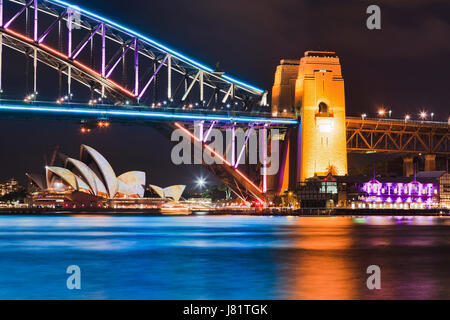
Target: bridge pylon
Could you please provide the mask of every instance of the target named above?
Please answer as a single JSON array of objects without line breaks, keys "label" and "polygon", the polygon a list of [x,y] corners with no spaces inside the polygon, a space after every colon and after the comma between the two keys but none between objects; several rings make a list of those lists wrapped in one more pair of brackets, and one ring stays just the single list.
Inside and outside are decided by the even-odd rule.
[{"label": "bridge pylon", "polygon": [[341,70],[340,60],[334,52],[307,51],[301,60],[281,60],[281,64],[277,67],[272,94],[272,114],[289,115],[300,119],[300,124],[298,128],[298,135],[294,135],[295,139],[289,145],[289,154],[296,153],[297,157],[290,157],[289,168],[295,168],[296,172],[283,175],[290,181],[283,180],[281,189],[288,185],[292,188],[298,182],[316,176],[324,176],[330,173],[337,175],[347,175],[347,160],[344,81]]}]

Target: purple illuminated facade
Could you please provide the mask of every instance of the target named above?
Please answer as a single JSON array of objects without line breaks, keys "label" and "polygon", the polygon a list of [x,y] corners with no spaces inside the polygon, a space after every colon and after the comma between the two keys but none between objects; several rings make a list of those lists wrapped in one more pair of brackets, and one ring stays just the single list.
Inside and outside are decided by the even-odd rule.
[{"label": "purple illuminated facade", "polygon": [[364,200],[366,203],[370,204],[370,207],[375,207],[383,208],[387,207],[394,208],[434,208],[439,206],[439,200],[438,187],[432,183],[422,183],[416,180],[407,183],[397,182],[381,182],[375,179],[373,179],[368,182],[362,184],[361,191],[367,194]]}]

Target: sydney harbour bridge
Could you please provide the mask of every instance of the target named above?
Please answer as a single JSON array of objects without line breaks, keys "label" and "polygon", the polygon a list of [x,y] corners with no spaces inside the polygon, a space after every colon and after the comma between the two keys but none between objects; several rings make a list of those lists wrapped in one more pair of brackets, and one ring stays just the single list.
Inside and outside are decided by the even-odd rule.
[{"label": "sydney harbour bridge", "polygon": [[[200,148],[211,151],[204,137],[211,128],[227,129],[244,128],[249,135],[252,130],[263,130],[267,143],[263,148],[263,154],[267,155],[271,136],[268,129],[277,128],[283,133],[280,138],[281,170],[276,176],[269,176],[260,168],[267,163],[254,166],[238,164],[236,157],[245,153],[232,141],[230,146],[233,156],[231,160],[226,159],[222,165],[205,165],[241,198],[265,201],[269,196],[295,186],[298,182],[317,174],[324,174],[331,165],[340,176],[347,174],[347,153],[397,153],[406,157],[421,154],[428,156],[426,169],[433,170],[434,157],[450,155],[449,123],[426,121],[408,121],[404,119],[376,119],[347,117],[345,113],[344,85],[339,59],[335,53],[308,51],[301,60],[282,60],[277,69],[274,86],[271,91],[258,88],[229,75],[218,68],[211,68],[144,35],[133,30],[131,26],[123,26],[98,14],[60,0],[0,0],[0,114],[2,118],[55,119],[85,123],[102,120],[140,125],[145,124],[152,125],[165,134],[176,128],[181,129],[190,140],[200,142]],[[11,84],[21,80],[21,87]]]}]

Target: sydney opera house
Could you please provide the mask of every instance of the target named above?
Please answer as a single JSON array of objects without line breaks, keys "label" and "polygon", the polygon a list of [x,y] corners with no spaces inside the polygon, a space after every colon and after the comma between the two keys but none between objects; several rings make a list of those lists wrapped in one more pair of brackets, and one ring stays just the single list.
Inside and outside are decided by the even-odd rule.
[{"label": "sydney opera house", "polygon": [[[130,203],[143,203],[146,183],[146,176],[145,172],[139,171],[130,171],[117,176],[109,162],[96,150],[86,145],[81,145],[80,160],[68,157],[64,157],[64,163],[63,167],[50,166],[45,166],[45,178],[35,174],[26,174],[35,189],[32,200],[33,204],[58,203],[63,203],[67,206],[68,203],[83,206],[104,206],[111,205],[118,202],[123,203],[125,199]],[[179,201],[186,186],[174,186],[164,189],[151,185],[152,190],[162,200],[166,200]]]}]

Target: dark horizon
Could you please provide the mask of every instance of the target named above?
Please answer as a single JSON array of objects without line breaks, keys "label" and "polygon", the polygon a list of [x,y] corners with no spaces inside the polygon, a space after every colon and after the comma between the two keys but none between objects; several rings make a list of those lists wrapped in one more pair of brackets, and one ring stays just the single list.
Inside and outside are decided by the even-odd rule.
[{"label": "dark horizon", "polygon": [[[366,11],[369,1],[295,1],[284,0],[275,2],[267,0],[242,2],[235,0],[223,2],[201,0],[190,2],[175,0],[168,3],[150,3],[140,0],[134,1],[132,6],[125,6],[121,3],[102,0],[79,0],[72,3],[93,11],[151,37],[209,66],[214,66],[219,60],[221,69],[236,78],[270,91],[276,67],[282,58],[300,59],[307,50],[334,50],[341,59],[346,88],[347,115],[359,116],[362,112],[373,116],[380,106],[391,109],[393,118],[402,118],[407,112],[414,118],[422,110],[435,113],[434,120],[447,121],[449,116],[446,104],[450,97],[448,86],[450,47],[449,1],[378,1],[382,14],[382,29],[373,31],[366,28]],[[25,182],[25,172],[38,172],[44,165],[43,153],[49,155],[56,146],[60,146],[62,153],[78,158],[80,144],[87,144],[99,150],[111,163],[117,174],[132,170],[147,171],[149,183],[165,186],[173,184],[192,184],[196,177],[204,174],[211,181],[218,182],[201,167],[173,166],[170,161],[171,144],[152,128],[139,126],[133,127],[114,124],[106,131],[81,136],[78,124],[53,121],[21,121],[1,119],[2,137],[0,144],[2,169],[0,173],[0,183],[13,176]]]}]

